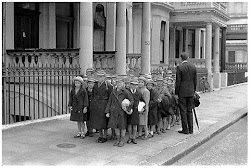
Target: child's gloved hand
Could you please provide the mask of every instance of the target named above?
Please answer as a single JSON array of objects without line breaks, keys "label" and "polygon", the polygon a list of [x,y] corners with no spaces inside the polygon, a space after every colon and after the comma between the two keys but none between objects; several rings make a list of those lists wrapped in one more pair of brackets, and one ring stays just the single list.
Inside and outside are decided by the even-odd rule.
[{"label": "child's gloved hand", "polygon": [[110,113],[106,113],[106,117],[109,118],[110,117]]},{"label": "child's gloved hand", "polygon": [[72,111],[72,106],[67,107],[71,110],[69,111]]}]

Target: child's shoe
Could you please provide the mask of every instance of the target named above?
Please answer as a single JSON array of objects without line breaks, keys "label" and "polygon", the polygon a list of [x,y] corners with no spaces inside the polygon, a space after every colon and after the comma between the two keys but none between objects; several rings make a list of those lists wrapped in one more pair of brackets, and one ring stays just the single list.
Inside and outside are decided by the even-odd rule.
[{"label": "child's shoe", "polygon": [[78,134],[74,136],[74,138],[78,138],[81,137],[81,132],[78,133]]}]

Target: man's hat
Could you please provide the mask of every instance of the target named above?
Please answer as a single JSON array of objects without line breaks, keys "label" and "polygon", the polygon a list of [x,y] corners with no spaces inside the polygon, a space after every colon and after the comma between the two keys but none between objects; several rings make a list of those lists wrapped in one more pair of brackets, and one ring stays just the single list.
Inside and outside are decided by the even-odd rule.
[{"label": "man's hat", "polygon": [[99,76],[106,76],[106,72],[103,70],[99,70],[101,71],[97,71],[96,75]]}]

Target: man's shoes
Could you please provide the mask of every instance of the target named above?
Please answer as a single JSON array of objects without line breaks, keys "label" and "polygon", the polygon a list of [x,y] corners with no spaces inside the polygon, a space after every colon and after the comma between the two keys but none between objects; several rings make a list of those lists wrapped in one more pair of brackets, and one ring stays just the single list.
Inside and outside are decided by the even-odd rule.
[{"label": "man's shoes", "polygon": [[186,134],[190,134],[188,132],[178,131],[178,133]]}]

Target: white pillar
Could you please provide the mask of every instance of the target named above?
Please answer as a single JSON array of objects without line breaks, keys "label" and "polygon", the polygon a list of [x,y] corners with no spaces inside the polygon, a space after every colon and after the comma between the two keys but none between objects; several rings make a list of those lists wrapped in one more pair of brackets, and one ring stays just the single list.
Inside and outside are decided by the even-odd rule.
[{"label": "white pillar", "polygon": [[56,48],[56,5],[53,1],[52,3],[49,3],[49,42],[48,40],[49,45],[48,48]]},{"label": "white pillar", "polygon": [[164,63],[169,65],[169,21],[166,21],[165,29],[165,33],[164,48]]},{"label": "white pillar", "polygon": [[160,62],[160,37],[161,31],[160,33],[161,29],[161,20],[160,16],[156,15],[155,15],[153,16],[152,17],[152,40],[151,38],[152,45],[151,43],[152,47],[152,54],[150,62],[153,64],[159,64]]},{"label": "white pillar", "polygon": [[126,44],[127,48],[126,52],[129,53],[133,53],[133,25],[132,10],[132,2],[127,2],[127,19],[128,23],[127,21],[128,24],[126,25],[127,29],[126,38]]},{"label": "white pillar", "polygon": [[219,56],[220,58],[219,49],[219,40],[220,36],[219,38],[220,29],[219,27],[215,27],[215,31],[214,44],[214,72],[216,72],[216,73],[220,71],[219,68]]},{"label": "white pillar", "polygon": [[141,67],[141,74],[150,74],[150,43],[151,43],[150,39],[151,33],[150,33],[151,15],[151,6],[150,2],[142,2],[142,38],[141,45],[142,50]]},{"label": "white pillar", "polygon": [[6,49],[14,49],[14,2],[6,2]]},{"label": "white pillar", "polygon": [[107,2],[107,16],[106,20],[107,18],[106,27],[107,25],[106,30],[106,51],[115,51],[115,39],[116,23],[116,3],[114,2]]},{"label": "white pillar", "polygon": [[213,87],[213,80],[212,82],[213,78],[211,68],[211,64],[212,48],[212,23],[207,23],[206,28],[206,46],[205,44],[206,48],[206,57],[205,61],[206,67],[208,73],[208,77],[207,79],[210,85],[210,89],[214,88]]},{"label": "white pillar", "polygon": [[41,3],[40,6],[40,11],[41,13],[39,19],[39,48],[50,49],[56,48],[56,9],[55,9],[56,7],[54,2],[49,2],[51,3]]},{"label": "white pillar", "polygon": [[214,67],[213,83],[215,88],[220,88],[221,86],[221,76],[219,66],[219,60],[220,56],[219,52],[220,54],[219,48],[220,28],[221,27],[217,26],[215,28],[214,44],[214,63],[213,67]]},{"label": "white pillar", "polygon": [[196,30],[195,28],[195,57],[196,59],[200,59],[200,55],[201,41],[201,31],[198,27]]},{"label": "white pillar", "polygon": [[92,2],[80,2],[80,42],[79,61],[81,69],[81,74],[85,74],[87,68],[93,67],[93,15]]},{"label": "white pillar", "polygon": [[117,2],[117,17],[116,36],[116,42],[115,40],[116,47],[116,51],[117,51],[115,55],[116,69],[116,74],[119,75],[126,75],[126,2]]}]

